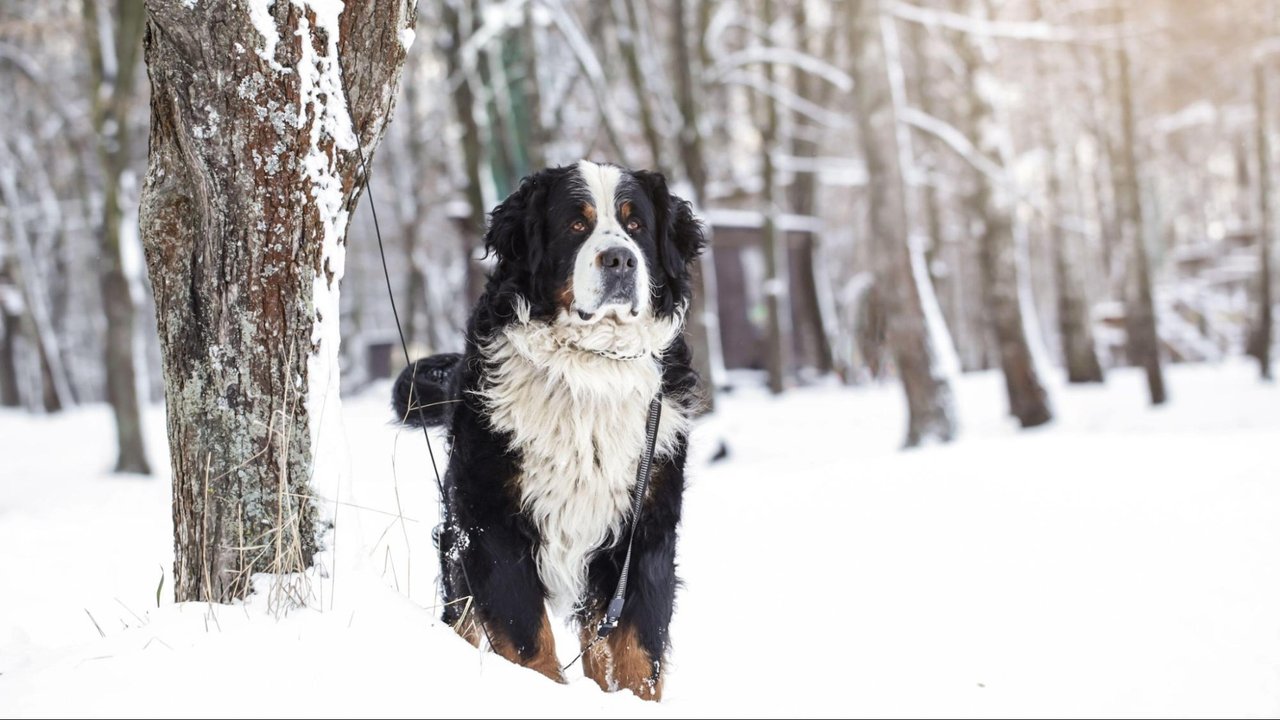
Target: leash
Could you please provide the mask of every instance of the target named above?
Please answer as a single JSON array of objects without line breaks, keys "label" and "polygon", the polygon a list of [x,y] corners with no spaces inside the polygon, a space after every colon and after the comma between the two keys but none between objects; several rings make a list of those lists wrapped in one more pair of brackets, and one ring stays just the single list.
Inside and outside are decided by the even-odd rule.
[{"label": "leash", "polygon": [[[363,187],[368,196],[387,292],[403,354],[406,365],[412,365],[404,333],[395,301],[382,237],[370,181],[371,173],[365,158],[360,137],[360,130],[356,122],[349,103],[347,103],[348,116],[355,136],[356,151],[363,177]],[[445,492],[427,427],[423,425],[422,430],[428,450],[438,492],[443,524],[449,526],[451,519]],[[477,614],[476,617],[491,648],[496,647],[486,623]],[[341,62],[339,57],[339,78],[344,96],[349,97],[345,73],[341,67]],[[464,564],[459,563],[467,589],[468,595],[474,597],[470,579]]]},{"label": "leash", "polygon": [[625,557],[616,589],[607,607],[605,617],[597,630],[596,637],[572,660],[561,668],[562,672],[568,669],[601,640],[605,638],[616,629],[624,607],[635,537],[643,506],[643,502],[651,475],[662,405],[662,395],[660,390],[652,400],[649,408],[646,426],[646,445],[638,464],[636,482],[632,493],[631,524]]}]

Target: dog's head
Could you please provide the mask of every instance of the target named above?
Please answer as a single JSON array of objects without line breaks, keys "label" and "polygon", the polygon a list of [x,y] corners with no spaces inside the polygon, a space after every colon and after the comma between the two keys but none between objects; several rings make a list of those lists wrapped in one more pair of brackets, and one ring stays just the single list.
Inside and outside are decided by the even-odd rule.
[{"label": "dog's head", "polygon": [[519,188],[492,211],[485,241],[488,251],[497,257],[497,265],[489,281],[489,294],[527,303],[532,319],[565,325],[626,324],[671,318],[684,311],[691,296],[690,265],[704,244],[703,232],[688,203],[669,192],[662,174],[585,161],[572,165],[547,169],[524,178]]}]

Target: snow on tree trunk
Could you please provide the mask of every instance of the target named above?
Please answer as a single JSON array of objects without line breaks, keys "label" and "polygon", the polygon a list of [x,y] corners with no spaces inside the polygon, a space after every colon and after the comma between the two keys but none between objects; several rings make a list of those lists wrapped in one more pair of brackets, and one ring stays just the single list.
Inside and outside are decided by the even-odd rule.
[{"label": "snow on tree trunk", "polygon": [[965,84],[969,91],[964,116],[965,132],[972,140],[977,151],[995,170],[978,169],[961,199],[967,215],[977,226],[980,264],[982,269],[984,302],[990,326],[997,342],[1011,412],[1024,428],[1048,423],[1052,418],[1048,395],[1042,383],[1036,355],[1031,344],[1039,336],[1029,331],[1029,323],[1034,322],[1034,310],[1029,306],[1030,294],[1019,272],[1027,270],[1015,228],[1013,200],[1008,175],[999,159],[1004,160],[1002,130],[997,121],[991,98],[993,80],[988,74],[980,39],[972,35],[961,34],[955,46],[966,73]]},{"label": "snow on tree trunk", "polygon": [[225,601],[247,594],[253,572],[297,572],[310,566],[318,546],[315,494],[333,486],[342,467],[338,390],[338,290],[343,271],[346,227],[359,195],[361,172],[357,146],[370,158],[391,116],[405,54],[402,31],[413,26],[413,0],[253,0],[249,2],[157,0],[147,5],[146,59],[152,83],[150,153],[140,221],[161,336],[174,493],[175,599]]},{"label": "snow on tree trunk", "polygon": [[[1163,404],[1167,398],[1160,358],[1160,347],[1154,307],[1150,266],[1146,248],[1142,202],[1137,163],[1133,93],[1129,56],[1122,38],[1117,49],[1122,154],[1120,192],[1120,226],[1124,244],[1129,253],[1126,312],[1126,327],[1129,337],[1130,362],[1143,367],[1146,373],[1150,398],[1152,405]],[[1118,26],[1124,27],[1123,0],[1114,0]]]},{"label": "snow on tree trunk", "polygon": [[[891,69],[882,42],[879,3],[875,0],[856,0],[847,12],[854,52],[851,72],[854,82],[854,113],[867,173],[867,205],[877,290],[886,314],[886,341],[893,354],[908,402],[909,416],[905,446],[912,447],[933,440],[950,441],[957,429],[948,358],[955,354],[938,343],[950,343],[940,335],[931,332],[925,299],[932,291],[921,256],[915,259],[908,235],[909,224],[906,207],[906,187],[903,176],[900,126],[893,101]],[[939,312],[932,321],[942,323]]]}]

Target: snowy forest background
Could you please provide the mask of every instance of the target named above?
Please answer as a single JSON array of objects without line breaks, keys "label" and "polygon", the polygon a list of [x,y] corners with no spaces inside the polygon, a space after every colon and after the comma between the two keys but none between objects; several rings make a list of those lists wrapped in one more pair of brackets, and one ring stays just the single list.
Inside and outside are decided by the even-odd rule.
[{"label": "snowy forest background", "polygon": [[[355,590],[338,606],[383,615],[376,631],[393,635],[434,618],[429,521],[406,531],[405,516],[434,514],[433,484],[407,490],[398,482],[428,466],[426,455],[388,429],[387,385],[403,363],[369,204],[375,202],[392,287],[412,355],[461,350],[464,321],[484,278],[484,214],[532,170],[584,158],[662,170],[705,221],[712,236],[690,329],[712,401],[694,442],[704,481],[692,490],[680,565],[692,589],[677,614],[672,712],[973,715],[1274,715],[1280,711],[1280,625],[1268,610],[1280,596],[1274,552],[1280,492],[1268,450],[1280,434],[1280,396],[1274,384],[1277,127],[1280,123],[1280,0],[420,0],[392,121],[373,159],[372,181],[350,222],[341,297],[341,379],[353,461],[368,472],[343,508],[399,519],[399,528],[366,524],[360,562],[396,599]],[[379,658],[410,650],[347,634],[348,616],[263,633],[261,622],[187,613],[169,600],[173,563],[159,332],[137,221],[150,119],[142,0],[0,0],[0,544],[0,577],[40,579],[0,601],[0,705],[8,682],[15,714],[171,712],[165,696],[125,691],[135,670],[164,672],[153,638],[208,673],[220,657],[197,637],[222,623],[250,651],[279,653],[338,683],[337,663],[313,668],[309,652],[330,643]],[[726,591],[750,575],[750,596],[777,595],[755,565],[802,563],[798,572],[828,573],[818,558],[796,559],[755,534],[763,526],[790,532],[761,502],[800,512],[799,496],[819,492],[830,501],[805,529],[836,547],[879,548],[813,590],[825,597],[854,597],[844,617],[879,619],[831,629],[818,656],[825,685],[801,702],[781,691],[722,704],[752,667],[724,668],[738,656],[709,582]],[[426,656],[427,669],[477,697],[524,679],[501,672],[476,682],[457,647]],[[207,712],[300,711],[296,698],[221,698]],[[772,479],[797,470],[812,486],[777,500]],[[393,714],[421,713],[414,699],[386,693],[372,706]],[[971,664],[1019,689],[1002,697],[967,675]],[[372,663],[365,681],[391,687],[409,670]],[[570,714],[594,715],[606,707],[579,685]],[[743,539],[743,563],[719,557],[716,534]],[[766,646],[796,659],[815,645],[794,639]],[[875,682],[844,692],[844,661]],[[1080,589],[1097,581],[1114,591],[1105,604]],[[533,686],[549,715],[564,698]],[[370,709],[318,701],[319,714]],[[921,667],[911,647],[942,651]],[[843,646],[888,654],[846,659]],[[490,704],[488,710],[520,714],[526,706]],[[950,597],[942,611],[916,598]],[[757,622],[746,605],[731,620]]]},{"label": "snowy forest background", "polygon": [[[484,270],[477,249],[485,212],[532,169],[588,157],[665,170],[714,230],[710,310],[718,320],[704,372],[725,388],[725,368],[767,371],[777,391],[830,373],[852,385],[895,377],[891,322],[905,276],[876,238],[911,247],[925,314],[936,303],[946,328],[934,327],[935,362],[971,372],[1032,359],[1040,364],[1009,371],[1013,409],[1029,426],[1049,419],[1052,409],[1019,411],[1019,396],[1035,396],[1050,365],[1067,368],[1073,381],[1101,380],[1107,369],[1132,364],[1213,361],[1250,352],[1265,365],[1274,336],[1267,248],[1273,241],[1273,165],[1277,3],[1260,0],[841,2],[816,0],[539,2],[462,0],[422,4],[395,120],[381,149],[373,182],[408,339],[421,351],[458,350],[465,317]],[[0,405],[50,413],[79,404],[112,401],[130,415],[129,365],[143,403],[161,400],[159,353],[135,213],[146,152],[147,86],[140,57],[142,3],[18,2],[0,4],[0,91],[5,94],[2,159]],[[394,335],[369,214],[363,207],[353,222],[343,297],[343,389],[354,390],[395,370]],[[866,148],[886,148],[869,168]]]}]

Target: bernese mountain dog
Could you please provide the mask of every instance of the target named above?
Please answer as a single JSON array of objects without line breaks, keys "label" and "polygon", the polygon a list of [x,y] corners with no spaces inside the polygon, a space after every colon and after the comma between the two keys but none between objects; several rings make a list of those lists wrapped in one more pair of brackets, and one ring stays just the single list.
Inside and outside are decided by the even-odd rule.
[{"label": "bernese mountain dog", "polygon": [[[410,425],[447,427],[452,449],[444,484],[443,524],[437,529],[444,620],[475,645],[485,642],[499,655],[563,683],[547,607],[578,629],[585,673],[607,691],[629,689],[641,698],[659,700],[677,582],[675,560],[689,426],[700,393],[682,332],[692,293],[691,267],[705,240],[689,203],[670,193],[662,174],[585,161],[534,173],[492,211],[484,244],[497,262],[469,320],[464,353],[431,356],[405,367],[392,390],[398,420]],[[635,530],[625,605],[615,630],[600,638],[597,633],[618,583],[631,534],[631,495],[647,443],[646,420],[654,397],[662,398],[651,476]]]}]

